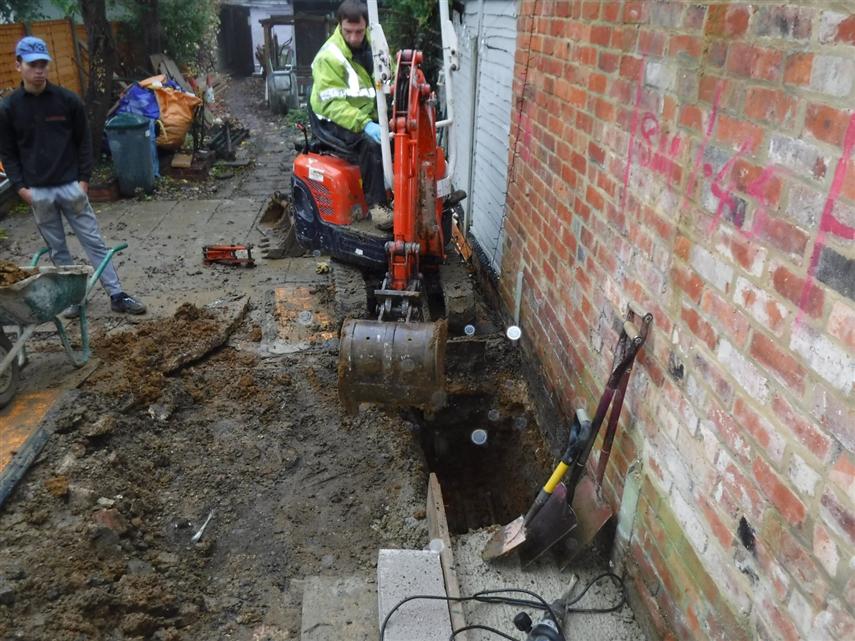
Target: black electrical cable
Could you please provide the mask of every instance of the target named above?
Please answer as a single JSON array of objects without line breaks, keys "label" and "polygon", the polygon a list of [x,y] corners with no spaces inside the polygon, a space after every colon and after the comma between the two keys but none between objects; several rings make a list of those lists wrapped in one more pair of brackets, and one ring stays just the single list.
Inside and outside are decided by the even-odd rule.
[{"label": "black electrical cable", "polygon": [[[596,613],[611,613],[619,610],[627,603],[625,585],[621,577],[611,572],[604,572],[591,580],[579,594],[563,603],[561,599],[556,603],[562,603],[565,613],[591,614]],[[499,604],[533,608],[546,611],[560,629],[562,623],[557,617],[552,606],[542,597],[534,592],[523,589],[507,588],[505,589],[480,591],[471,596],[461,597],[453,597],[434,595],[413,595],[398,602],[386,615],[381,626],[379,640],[384,641],[386,627],[393,613],[406,603],[413,600],[439,600],[449,602],[457,602],[476,601],[489,604]],[[609,578],[615,581],[620,589],[621,597],[617,604],[606,608],[573,608],[569,607],[579,602],[592,587],[603,578]],[[491,627],[476,624],[460,628],[452,633],[450,641],[461,632],[472,629],[481,629],[498,635],[512,641],[517,641],[515,638]],[[492,596],[506,593],[521,593],[534,597],[536,601],[506,597]]]},{"label": "black electrical cable", "polygon": [[[529,590],[508,588],[507,589],[483,591],[467,597],[453,597],[434,595],[413,595],[402,600],[395,605],[384,618],[380,631],[380,641],[384,641],[386,627],[392,614],[409,601],[416,600],[437,600],[458,602],[473,601],[496,604],[519,605],[538,608],[547,611],[555,623],[560,626],[560,623],[548,602],[539,595]],[[536,602],[487,595],[499,594],[503,593],[522,593],[536,598]],[[514,637],[505,637],[512,639]]]},{"label": "black electrical cable", "polygon": [[[610,572],[604,572],[591,580],[579,595],[566,602],[565,607],[565,612],[570,613],[610,613],[621,609],[627,603],[625,585],[622,578],[617,574]],[[573,605],[579,602],[589,589],[599,581],[607,577],[613,579],[617,584],[620,590],[620,599],[618,603],[608,608],[570,608],[569,606]]]},{"label": "black electrical cable", "polygon": [[517,641],[519,640],[495,628],[484,625],[472,624],[474,625],[465,626],[453,631],[448,640],[451,641],[459,634],[465,631],[472,630],[484,630],[511,641]]}]

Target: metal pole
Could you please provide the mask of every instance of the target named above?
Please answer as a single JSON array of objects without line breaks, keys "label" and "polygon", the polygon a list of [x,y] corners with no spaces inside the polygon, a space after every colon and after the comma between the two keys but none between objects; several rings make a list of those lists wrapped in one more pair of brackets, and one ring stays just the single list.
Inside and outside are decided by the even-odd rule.
[{"label": "metal pole", "polygon": [[369,25],[372,53],[374,61],[374,78],[379,126],[381,135],[381,150],[386,188],[390,189],[393,184],[393,175],[386,96],[391,90],[391,72],[389,48],[379,19],[377,0],[368,0]]}]

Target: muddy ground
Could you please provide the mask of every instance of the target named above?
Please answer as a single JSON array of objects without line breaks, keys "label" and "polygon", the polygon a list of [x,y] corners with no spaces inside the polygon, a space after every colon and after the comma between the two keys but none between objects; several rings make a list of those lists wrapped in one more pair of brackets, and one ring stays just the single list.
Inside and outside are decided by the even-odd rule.
[{"label": "muddy ground", "polygon": [[[273,312],[263,297],[255,297],[227,319],[190,304],[169,316],[123,325],[95,321],[92,349],[102,363],[78,389],[67,394],[50,425],[56,432],[0,512],[0,638],[55,641],[148,639],[165,640],[233,639],[258,641],[299,638],[302,582],[311,575],[373,575],[379,547],[423,547],[427,542],[425,495],[429,465],[457,478],[460,490],[448,485],[451,528],[463,531],[520,514],[527,496],[503,493],[491,478],[503,478],[505,488],[533,488],[519,477],[530,460],[547,458],[528,407],[517,354],[499,339],[484,362],[457,345],[461,373],[449,409],[429,418],[407,410],[365,408],[355,417],[344,416],[337,395],[337,341],[306,341],[289,353],[270,353],[259,345]],[[336,318],[332,277],[313,285],[320,307],[314,315]],[[488,428],[495,449],[476,448],[468,439],[473,428]],[[253,115],[258,105],[244,98],[241,120],[261,129],[267,116]],[[481,481],[497,494],[483,501],[470,484]],[[485,469],[470,464],[480,456],[495,476],[480,478]],[[492,318],[481,317],[478,330],[498,329]],[[192,278],[182,270],[173,271],[171,279]]]}]

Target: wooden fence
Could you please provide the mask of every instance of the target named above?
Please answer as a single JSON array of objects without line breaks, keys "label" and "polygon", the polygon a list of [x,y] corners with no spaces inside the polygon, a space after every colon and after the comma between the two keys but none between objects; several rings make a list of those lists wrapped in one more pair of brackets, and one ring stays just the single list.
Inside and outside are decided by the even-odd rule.
[{"label": "wooden fence", "polygon": [[[31,35],[41,38],[46,42],[52,61],[49,67],[49,78],[50,82],[63,86],[82,96],[81,80],[86,77],[86,70],[81,68],[86,62],[85,43],[86,39],[85,30],[79,25],[75,26],[67,18],[29,23],[29,34],[22,23],[0,25],[0,92],[16,87],[20,84],[20,76],[15,66],[15,46],[19,39],[26,35]],[[79,42],[83,43],[84,47],[78,47]]]}]

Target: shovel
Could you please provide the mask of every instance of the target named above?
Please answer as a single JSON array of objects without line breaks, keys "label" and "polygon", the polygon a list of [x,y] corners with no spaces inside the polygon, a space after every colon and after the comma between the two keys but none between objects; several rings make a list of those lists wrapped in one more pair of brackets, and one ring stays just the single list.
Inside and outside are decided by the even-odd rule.
[{"label": "shovel", "polygon": [[[632,324],[636,314],[630,309],[623,325],[616,349],[612,370],[592,421],[588,421],[583,409],[578,410],[567,451],[525,517],[521,517],[501,529],[490,539],[482,552],[482,557],[487,560],[503,556],[518,548],[523,565],[531,563],[573,532],[566,545],[572,555],[587,546],[612,515],[611,508],[602,500],[599,490],[614,438],[625,392],[633,362],[638,351],[645,342],[653,316],[647,313],[642,319],[641,332]],[[586,464],[602,423],[614,399],[598,465],[596,484],[585,474]],[[566,485],[560,482],[569,469],[570,475]]]},{"label": "shovel", "polygon": [[534,526],[534,536],[540,539],[551,538],[550,534],[560,532],[559,540],[575,527],[575,518],[569,511],[566,488],[561,481],[583,449],[589,434],[592,424],[583,408],[577,411],[570,433],[568,446],[549,479],[539,492],[527,513],[496,531],[482,550],[482,558],[487,561],[507,555],[530,540],[528,530],[530,526]]}]

